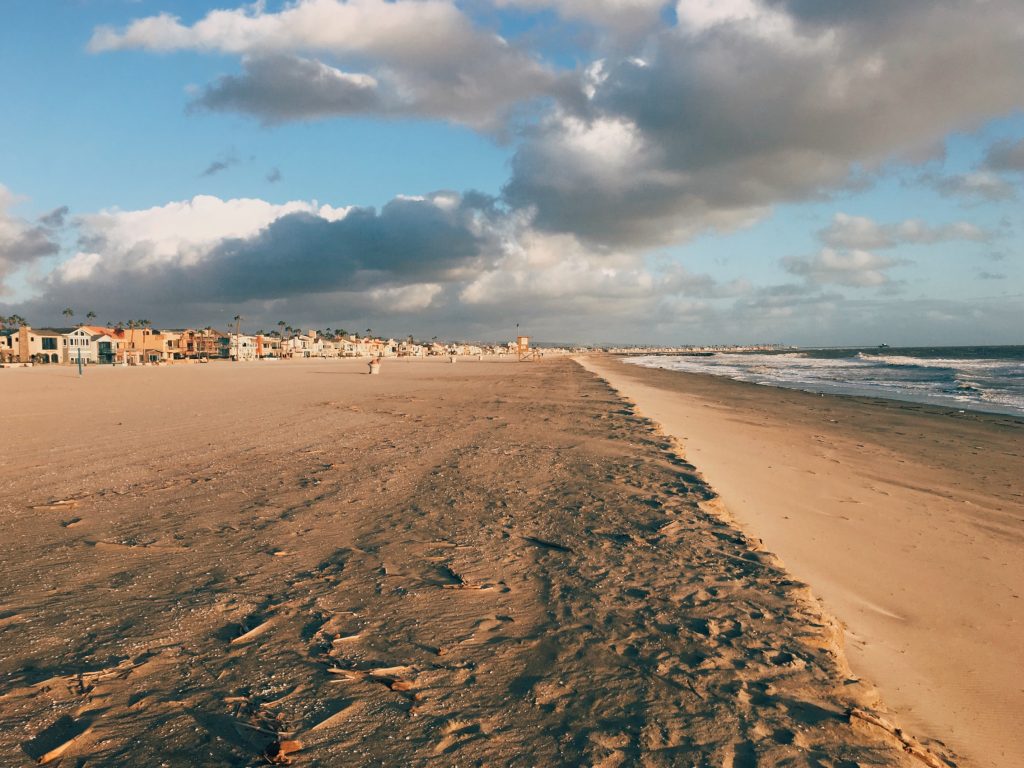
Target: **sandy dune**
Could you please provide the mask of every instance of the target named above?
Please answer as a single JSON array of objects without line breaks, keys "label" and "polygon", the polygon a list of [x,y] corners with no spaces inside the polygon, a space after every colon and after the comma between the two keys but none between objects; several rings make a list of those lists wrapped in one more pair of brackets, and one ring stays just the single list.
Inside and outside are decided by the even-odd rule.
[{"label": "sandy dune", "polygon": [[1007,768],[1024,764],[1024,551],[1024,421],[865,398],[827,397],[703,376],[625,365],[615,358],[589,359],[584,364],[602,375],[682,443],[685,458],[695,464],[744,528],[778,555],[798,578],[806,581],[848,628],[848,651],[854,670],[872,680],[909,730],[942,739],[963,756],[962,765]]},{"label": "sandy dune", "polygon": [[5,407],[0,478],[0,680],[0,764],[18,767],[48,756],[63,766],[249,766],[271,759],[320,766],[794,766],[842,768],[916,765],[881,728],[844,715],[848,706],[874,707],[873,690],[850,679],[836,645],[837,630],[775,559],[705,509],[712,492],[655,431],[601,381],[566,359],[538,364],[386,362],[381,377],[365,376],[362,362],[229,364],[160,369],[90,369],[80,381],[70,369],[0,371],[0,391]]}]

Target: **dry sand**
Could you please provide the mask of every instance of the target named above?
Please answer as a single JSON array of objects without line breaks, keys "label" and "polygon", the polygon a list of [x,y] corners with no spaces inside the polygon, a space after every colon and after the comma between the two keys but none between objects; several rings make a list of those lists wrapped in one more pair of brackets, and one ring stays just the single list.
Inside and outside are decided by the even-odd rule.
[{"label": "dry sand", "polygon": [[364,362],[242,363],[155,369],[92,368],[80,380],[70,368],[0,370],[3,409],[0,466],[0,765],[20,766],[48,757],[64,766],[242,766],[264,764],[264,750],[309,766],[804,766],[811,768],[918,765],[882,729],[843,714],[849,706],[874,707],[873,690],[850,679],[836,644],[837,630],[776,560],[706,508],[712,492],[661,436],[600,380],[566,359],[537,364],[386,362],[381,376],[364,376]]},{"label": "dry sand", "polygon": [[737,382],[718,377],[639,368],[611,357],[584,360],[682,444],[682,453],[700,471],[745,530],[782,558],[787,568],[810,585],[848,629],[848,651],[853,669],[873,681],[910,731],[941,738],[963,756],[962,765],[1001,768],[1024,765],[1024,507],[1024,420],[892,401],[816,395]]}]

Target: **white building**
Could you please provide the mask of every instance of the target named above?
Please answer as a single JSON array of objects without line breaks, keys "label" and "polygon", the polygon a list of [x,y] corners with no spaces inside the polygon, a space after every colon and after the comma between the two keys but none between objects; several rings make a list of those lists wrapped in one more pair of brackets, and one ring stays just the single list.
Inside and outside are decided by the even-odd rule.
[{"label": "white building", "polygon": [[258,358],[258,349],[261,345],[257,341],[256,337],[244,334],[229,334],[229,353],[232,360],[253,360]]},{"label": "white building", "polygon": [[99,363],[114,363],[117,350],[117,341],[103,329],[95,327],[83,326],[63,334],[63,356],[65,361],[74,364],[80,360],[84,363],[90,364]]}]

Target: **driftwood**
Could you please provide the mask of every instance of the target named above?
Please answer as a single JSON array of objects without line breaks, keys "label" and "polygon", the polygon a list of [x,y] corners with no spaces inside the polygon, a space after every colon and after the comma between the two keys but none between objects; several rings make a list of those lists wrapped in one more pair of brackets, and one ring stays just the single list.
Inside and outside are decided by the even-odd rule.
[{"label": "driftwood", "polygon": [[356,701],[349,704],[338,711],[322,720],[312,727],[309,731],[313,732],[332,727],[341,723],[346,720],[360,710],[365,707],[365,703],[361,701]]},{"label": "driftwood", "polygon": [[847,715],[850,721],[859,720],[874,726],[884,731],[898,741],[904,752],[916,758],[931,768],[951,768],[950,764],[936,756],[929,750],[914,739],[903,732],[901,728],[878,716],[858,708],[852,708],[847,711]]},{"label": "driftwood", "polygon": [[90,725],[82,731],[39,757],[36,762],[41,765],[49,763],[63,756],[67,750],[73,746],[78,741],[92,732],[93,726]]},{"label": "driftwood", "polygon": [[273,617],[264,621],[255,627],[247,631],[241,635],[231,640],[229,644],[236,645],[245,644],[266,632],[273,624],[275,620]]}]

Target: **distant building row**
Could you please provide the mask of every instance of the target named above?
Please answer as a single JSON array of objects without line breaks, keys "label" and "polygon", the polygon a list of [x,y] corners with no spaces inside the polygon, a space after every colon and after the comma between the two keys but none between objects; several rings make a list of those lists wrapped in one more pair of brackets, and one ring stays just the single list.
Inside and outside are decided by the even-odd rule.
[{"label": "distant building row", "polygon": [[34,328],[24,325],[19,328],[0,331],[0,363],[75,364],[80,360],[85,364],[152,364],[191,360],[200,361],[217,359],[242,360],[293,358],[373,357],[511,354],[515,352],[515,344],[485,346],[466,344],[421,343],[370,338],[345,337],[327,338],[312,331],[285,338],[275,335],[251,335],[222,332],[211,328],[200,329],[158,330],[145,328],[125,329],[86,325],[73,328]]}]

